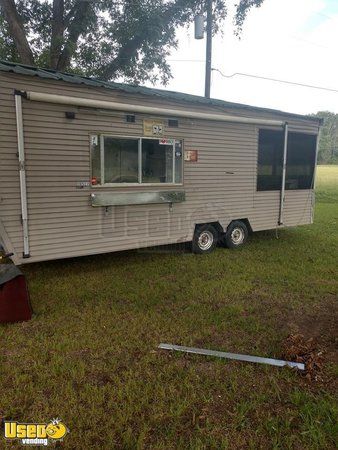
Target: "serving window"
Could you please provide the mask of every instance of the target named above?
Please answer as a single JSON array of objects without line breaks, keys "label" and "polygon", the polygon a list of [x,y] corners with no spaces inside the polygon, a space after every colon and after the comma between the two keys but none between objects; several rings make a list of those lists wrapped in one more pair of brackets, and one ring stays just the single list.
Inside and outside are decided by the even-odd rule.
[{"label": "serving window", "polygon": [[183,158],[183,144],[181,140],[171,139],[135,138],[110,136],[106,135],[91,136],[91,184],[94,186],[133,184],[182,184]]}]

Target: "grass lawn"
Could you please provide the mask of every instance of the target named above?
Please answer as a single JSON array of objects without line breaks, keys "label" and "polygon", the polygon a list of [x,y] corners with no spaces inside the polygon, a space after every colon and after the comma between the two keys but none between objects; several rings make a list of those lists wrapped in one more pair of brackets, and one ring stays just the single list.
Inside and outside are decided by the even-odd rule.
[{"label": "grass lawn", "polygon": [[[335,396],[338,370],[335,334],[337,322],[338,252],[338,166],[320,166],[318,170],[318,199],[314,225],[282,230],[277,241],[274,231],[255,233],[243,249],[233,251],[220,248],[210,255],[200,256],[187,253],[163,253],[129,252],[24,266],[35,314],[31,322],[0,326],[0,416],[23,422],[47,421],[60,416],[71,431],[61,446],[72,449],[271,449],[334,449],[337,445],[337,410]],[[282,342],[291,331],[315,338],[324,352],[323,381],[310,382],[290,369],[159,351],[156,346],[162,342],[278,358],[282,355]],[[0,447],[9,447],[0,435]]]}]

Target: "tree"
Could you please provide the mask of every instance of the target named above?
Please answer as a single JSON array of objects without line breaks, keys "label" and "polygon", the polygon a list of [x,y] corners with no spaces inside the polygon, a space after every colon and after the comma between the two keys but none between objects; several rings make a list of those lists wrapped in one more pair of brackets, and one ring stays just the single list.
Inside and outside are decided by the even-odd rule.
[{"label": "tree", "polygon": [[[169,66],[166,60],[172,48],[177,48],[176,30],[191,23],[195,15],[202,10],[206,0],[19,0],[0,0],[0,58],[59,70],[75,72],[108,80],[123,76],[128,81],[139,82],[150,80],[154,82],[159,79],[165,84],[171,76]],[[248,11],[253,7],[259,7],[265,0],[239,0],[235,20],[236,30],[240,31]],[[227,0],[213,0],[214,33],[218,33],[227,13]]]},{"label": "tree", "polygon": [[338,115],[328,111],[320,111],[315,114],[315,116],[324,119],[323,126],[320,133],[320,137],[318,151],[318,163],[323,164],[333,164],[338,162]]}]

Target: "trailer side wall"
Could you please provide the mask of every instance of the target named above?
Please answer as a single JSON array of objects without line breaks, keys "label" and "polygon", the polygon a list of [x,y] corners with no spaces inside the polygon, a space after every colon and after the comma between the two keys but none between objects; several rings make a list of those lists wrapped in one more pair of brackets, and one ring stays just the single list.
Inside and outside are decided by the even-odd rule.
[{"label": "trailer side wall", "polygon": [[[167,108],[221,113],[217,108],[130,94],[20,75],[1,73],[0,78],[0,220],[7,237],[16,255],[16,262],[21,263],[108,252],[191,240],[195,224],[218,220],[224,228],[234,219],[247,218],[254,231],[275,228],[278,221],[279,191],[256,192],[258,134],[259,126],[250,124],[226,123],[196,119],[178,118],[179,128],[165,127],[165,137],[183,140],[185,150],[198,150],[198,162],[184,162],[184,186],[156,186],[79,187],[80,183],[90,180],[90,135],[103,133],[116,136],[130,136],[141,137],[143,133],[143,119],[159,117],[137,113],[135,123],[127,123],[123,112],[106,111],[23,100],[23,118],[26,164],[30,259],[22,259],[23,249],[15,110],[13,90],[33,91]],[[143,192],[163,190],[185,190],[187,201],[171,205],[163,204],[114,206],[106,208],[91,206],[90,196],[91,192]],[[285,227],[312,223],[313,190],[286,191],[284,221]],[[318,123],[292,117],[288,122],[291,131],[318,133]],[[277,113],[250,112],[250,117],[263,117],[267,119],[286,119]],[[65,111],[75,111],[76,119],[66,119]],[[249,116],[246,110],[236,110],[235,115]],[[230,108],[221,112],[235,114]]]}]

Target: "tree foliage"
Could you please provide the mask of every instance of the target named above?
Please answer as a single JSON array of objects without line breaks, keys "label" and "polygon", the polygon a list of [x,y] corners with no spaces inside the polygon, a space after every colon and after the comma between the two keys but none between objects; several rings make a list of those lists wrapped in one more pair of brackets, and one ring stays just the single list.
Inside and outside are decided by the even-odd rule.
[{"label": "tree foliage", "polygon": [[[176,32],[179,27],[188,26],[193,20],[195,15],[204,9],[205,0],[0,0],[0,58],[32,65],[47,67],[62,71],[71,71],[108,80],[121,77],[128,81],[137,82],[148,80],[155,81],[159,78],[165,84],[171,76],[167,58],[172,48],[178,46]],[[242,25],[249,10],[253,7],[262,5],[263,0],[239,0],[235,17],[236,30],[240,32]],[[227,0],[213,0],[214,33],[219,32],[227,13]]]},{"label": "tree foliage", "polygon": [[328,111],[320,111],[315,114],[315,116],[324,119],[323,127],[322,128],[320,134],[319,146],[318,151],[318,164],[338,164],[338,115]]}]

